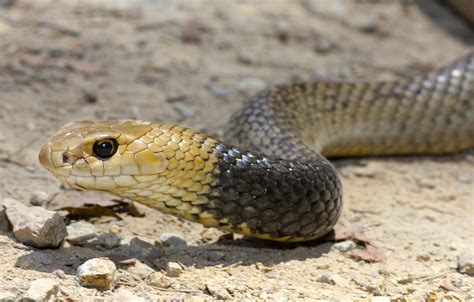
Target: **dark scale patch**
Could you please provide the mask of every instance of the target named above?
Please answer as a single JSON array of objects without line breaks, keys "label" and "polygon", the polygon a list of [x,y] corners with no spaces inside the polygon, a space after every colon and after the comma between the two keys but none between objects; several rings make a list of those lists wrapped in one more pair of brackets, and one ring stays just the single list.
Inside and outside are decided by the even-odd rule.
[{"label": "dark scale patch", "polygon": [[242,152],[235,148],[229,148],[222,144],[215,149],[216,154],[220,160],[216,171],[213,176],[216,182],[209,194],[210,203],[199,205],[203,211],[211,212],[224,221],[227,227],[237,231],[240,223],[246,223],[253,234],[265,234],[276,238],[285,236],[308,238],[318,237],[326,233],[332,228],[340,214],[342,206],[340,201],[341,187],[333,168],[326,160],[318,157],[309,161],[297,160],[289,161],[273,157],[258,156],[249,152]]}]

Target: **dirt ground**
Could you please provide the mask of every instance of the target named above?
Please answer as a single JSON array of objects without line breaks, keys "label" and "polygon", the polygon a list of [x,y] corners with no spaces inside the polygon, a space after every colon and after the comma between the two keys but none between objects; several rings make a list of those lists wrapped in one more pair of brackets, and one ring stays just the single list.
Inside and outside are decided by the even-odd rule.
[{"label": "dirt ground", "polygon": [[[264,1],[145,0],[113,1],[78,0],[74,1],[19,0],[10,5],[0,0],[0,197],[13,197],[27,204],[35,192],[42,191],[56,196],[49,207],[80,198],[92,200],[110,197],[66,191],[38,164],[37,156],[40,146],[55,131],[71,120],[129,118],[183,124],[219,137],[230,115],[251,95],[261,89],[282,83],[327,79],[396,79],[436,68],[473,50],[474,31],[447,8],[434,1],[344,1],[340,0]],[[95,218],[91,220],[96,230],[117,233],[124,247],[134,236],[153,244],[164,231],[180,234],[188,243],[187,248],[173,249],[159,246],[160,258],[148,264],[155,272],[146,278],[119,264],[119,281],[114,289],[103,291],[80,287],[75,278],[77,266],[89,258],[114,255],[120,248],[104,250],[66,244],[58,250],[36,250],[17,243],[9,232],[0,233],[0,293],[8,291],[20,297],[32,280],[45,277],[60,280],[58,298],[67,300],[96,299],[113,296],[122,289],[130,289],[136,297],[148,299],[202,299],[343,301],[355,300],[400,301],[474,301],[474,278],[457,271],[457,255],[474,248],[474,152],[448,156],[347,159],[336,162],[345,189],[345,208],[337,230],[361,228],[374,245],[385,253],[387,260],[378,264],[357,261],[332,247],[333,243],[285,246],[238,238],[218,241],[221,232],[146,209],[144,218],[121,213],[123,219]],[[170,261],[180,263],[184,271],[177,277],[169,277],[162,266]]]}]

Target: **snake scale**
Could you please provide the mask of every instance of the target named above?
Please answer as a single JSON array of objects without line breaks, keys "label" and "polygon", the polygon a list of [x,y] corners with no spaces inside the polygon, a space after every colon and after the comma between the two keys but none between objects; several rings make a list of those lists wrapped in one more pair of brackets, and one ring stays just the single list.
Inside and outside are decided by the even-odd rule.
[{"label": "snake scale", "polygon": [[474,147],[474,52],[441,69],[402,80],[387,82],[313,82],[280,86],[262,92],[249,100],[231,119],[225,132],[224,142],[183,126],[128,120],[83,121],[69,123],[52,137],[41,149],[39,157],[41,164],[63,183],[77,189],[103,191],[144,204],[163,212],[173,214],[204,225],[259,238],[287,242],[311,240],[322,236],[332,230],[342,212],[342,187],[336,171],[327,158],[374,155],[407,154],[439,154],[463,151]]}]

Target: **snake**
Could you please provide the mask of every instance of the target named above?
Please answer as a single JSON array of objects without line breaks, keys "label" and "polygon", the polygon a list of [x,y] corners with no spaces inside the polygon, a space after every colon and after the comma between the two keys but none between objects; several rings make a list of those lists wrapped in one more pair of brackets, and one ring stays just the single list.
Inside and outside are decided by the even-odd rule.
[{"label": "snake", "polygon": [[308,241],[322,237],[332,231],[343,209],[341,178],[329,158],[415,154],[445,154],[468,150],[474,148],[474,52],[439,69],[392,81],[363,80],[306,82],[298,84],[283,84],[263,91],[246,101],[240,110],[233,114],[226,126],[222,140],[180,125],[132,120],[87,120],[68,123],[44,144],[39,154],[39,162],[68,188],[106,192],[206,226],[261,239],[288,242]]}]

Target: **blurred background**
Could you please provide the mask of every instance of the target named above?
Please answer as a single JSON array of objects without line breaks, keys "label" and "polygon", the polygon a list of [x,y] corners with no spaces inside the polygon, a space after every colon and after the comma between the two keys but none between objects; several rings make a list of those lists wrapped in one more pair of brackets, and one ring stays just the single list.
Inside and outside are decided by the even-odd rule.
[{"label": "blurred background", "polygon": [[[280,84],[313,80],[386,80],[407,77],[439,67],[474,50],[473,2],[469,0],[436,1],[432,0],[264,0],[258,1],[242,0],[0,0],[0,196],[11,196],[27,202],[34,191],[41,190],[49,194],[63,192],[56,181],[40,168],[36,157],[41,144],[60,127],[73,120],[127,118],[185,125],[219,137],[230,115],[247,99],[260,90]],[[449,245],[451,234],[466,234],[461,241],[466,245],[472,237],[472,190],[472,155],[451,161],[424,160],[376,161],[370,164],[363,160],[353,161],[354,165],[341,171],[347,194],[344,221],[349,225],[363,219],[367,224],[384,226],[371,233],[372,237],[389,250],[404,246],[406,255],[391,255],[392,276],[401,276],[413,270],[422,275],[433,271],[432,266],[415,260],[419,252],[432,251],[440,270],[453,265],[445,259],[454,259],[455,251],[447,252],[441,248]],[[300,287],[287,295],[293,298],[323,298],[310,290],[318,276],[309,275],[307,267],[344,272],[349,266],[352,273],[362,270],[354,261],[341,258],[325,267],[318,263],[301,261],[289,269],[284,263],[295,258],[304,259],[311,250],[303,248],[294,251],[278,251],[276,256],[284,265],[274,267],[279,277]],[[247,266],[244,271],[234,270],[235,282],[234,297],[274,298],[278,296],[261,296],[262,288],[275,293],[282,283],[266,280],[258,266]],[[148,214],[147,221],[131,219],[126,227],[143,236],[157,237],[153,228],[139,229],[137,225],[160,224],[165,217]],[[253,256],[263,261],[268,255],[255,248],[248,253],[244,250],[226,251],[229,265]],[[407,206],[414,200],[432,206],[432,200],[452,202],[434,211],[427,207],[407,217]],[[203,274],[219,276],[220,269],[204,265],[188,273],[189,279],[198,282]],[[382,294],[410,293],[410,284],[393,282]],[[424,295],[440,285],[427,278],[412,291]],[[342,299],[359,287],[353,283],[341,283],[334,296]],[[194,232],[196,225],[187,224],[184,229],[190,242],[201,244],[203,234]],[[361,278],[383,280],[385,275],[372,265]],[[182,220],[168,220],[174,229],[183,231]],[[387,206],[374,216],[371,202]],[[18,276],[19,272],[9,268],[4,270],[4,276]],[[426,225],[413,233],[412,224]],[[442,213],[454,211],[449,221]],[[202,284],[191,289],[202,292]],[[471,279],[458,286],[472,285]],[[427,238],[428,242],[418,242],[418,238]],[[7,253],[12,256],[18,252],[13,249]],[[202,258],[189,260],[189,265]]]}]

